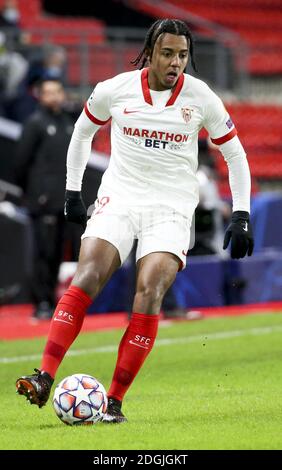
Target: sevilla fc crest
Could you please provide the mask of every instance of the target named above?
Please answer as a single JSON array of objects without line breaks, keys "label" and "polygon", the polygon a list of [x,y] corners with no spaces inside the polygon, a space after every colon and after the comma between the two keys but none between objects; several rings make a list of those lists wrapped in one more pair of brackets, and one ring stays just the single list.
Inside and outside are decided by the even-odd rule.
[{"label": "sevilla fc crest", "polygon": [[181,107],[182,116],[185,122],[188,123],[190,122],[188,121],[190,121],[192,117],[193,109],[186,107],[182,108]]}]

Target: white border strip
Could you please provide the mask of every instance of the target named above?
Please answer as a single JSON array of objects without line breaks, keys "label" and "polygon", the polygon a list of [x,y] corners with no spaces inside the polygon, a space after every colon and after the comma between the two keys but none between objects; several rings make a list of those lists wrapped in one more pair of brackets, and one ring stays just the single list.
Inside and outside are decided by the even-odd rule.
[{"label": "white border strip", "polygon": [[[247,329],[228,331],[209,333],[187,337],[173,338],[167,338],[156,340],[155,347],[167,346],[200,342],[206,343],[209,341],[227,339],[234,337],[251,336],[257,336],[279,332],[282,332],[282,325],[277,325],[273,326],[253,328]],[[118,348],[117,345],[111,345],[107,346],[86,349],[72,350],[67,353],[66,357],[80,356],[101,353],[112,353],[116,352]],[[40,360],[42,356],[41,354],[35,354],[33,355],[11,357],[4,357],[0,358],[0,364],[6,364],[28,362]]]},{"label": "white border strip", "polygon": [[0,117],[0,135],[9,139],[14,140],[18,140],[21,134],[22,130],[22,124],[16,122],[2,117]]}]

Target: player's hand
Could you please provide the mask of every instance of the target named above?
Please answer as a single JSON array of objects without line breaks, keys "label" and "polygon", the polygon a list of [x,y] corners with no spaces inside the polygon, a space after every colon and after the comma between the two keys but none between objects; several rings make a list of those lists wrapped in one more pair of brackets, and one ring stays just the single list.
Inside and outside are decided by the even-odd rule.
[{"label": "player's hand", "polygon": [[231,258],[236,259],[243,258],[247,254],[251,256],[254,246],[254,242],[253,238],[251,225],[249,219],[249,213],[244,211],[233,211],[231,222],[226,231],[224,240],[223,249],[227,248],[231,239]]},{"label": "player's hand", "polygon": [[77,191],[66,190],[65,196],[64,213],[65,217],[67,221],[76,223],[81,225],[85,231],[87,220],[87,213],[86,208],[82,199],[81,192]]}]

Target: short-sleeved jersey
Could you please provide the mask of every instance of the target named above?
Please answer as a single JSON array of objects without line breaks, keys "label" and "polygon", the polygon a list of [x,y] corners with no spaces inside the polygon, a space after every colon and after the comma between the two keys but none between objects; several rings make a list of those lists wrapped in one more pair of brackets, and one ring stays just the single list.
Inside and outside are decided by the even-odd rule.
[{"label": "short-sleeved jersey", "polygon": [[98,84],[86,104],[85,109],[86,114],[95,124],[102,125],[111,118],[111,157],[109,166],[104,174],[98,196],[110,196],[116,194],[130,205],[162,203],[185,213],[189,207],[194,209],[198,203],[198,181],[196,174],[198,163],[198,134],[202,127],[206,128],[213,142],[220,145],[226,142],[236,135],[236,130],[220,98],[202,81],[187,74],[181,74],[174,90],[166,90],[161,92],[151,91],[148,84],[148,68],[121,74]]}]

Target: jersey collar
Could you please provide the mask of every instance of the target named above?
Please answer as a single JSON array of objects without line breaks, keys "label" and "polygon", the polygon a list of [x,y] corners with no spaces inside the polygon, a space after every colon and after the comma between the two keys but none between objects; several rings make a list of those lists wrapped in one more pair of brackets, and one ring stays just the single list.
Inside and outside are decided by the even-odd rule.
[{"label": "jersey collar", "polygon": [[[144,99],[148,104],[153,105],[152,99],[149,87],[148,80],[148,68],[144,68],[141,73],[141,80],[142,88]],[[166,104],[166,107],[174,104],[182,88],[184,80],[184,74],[182,73],[179,77],[175,88],[172,94]]]}]

